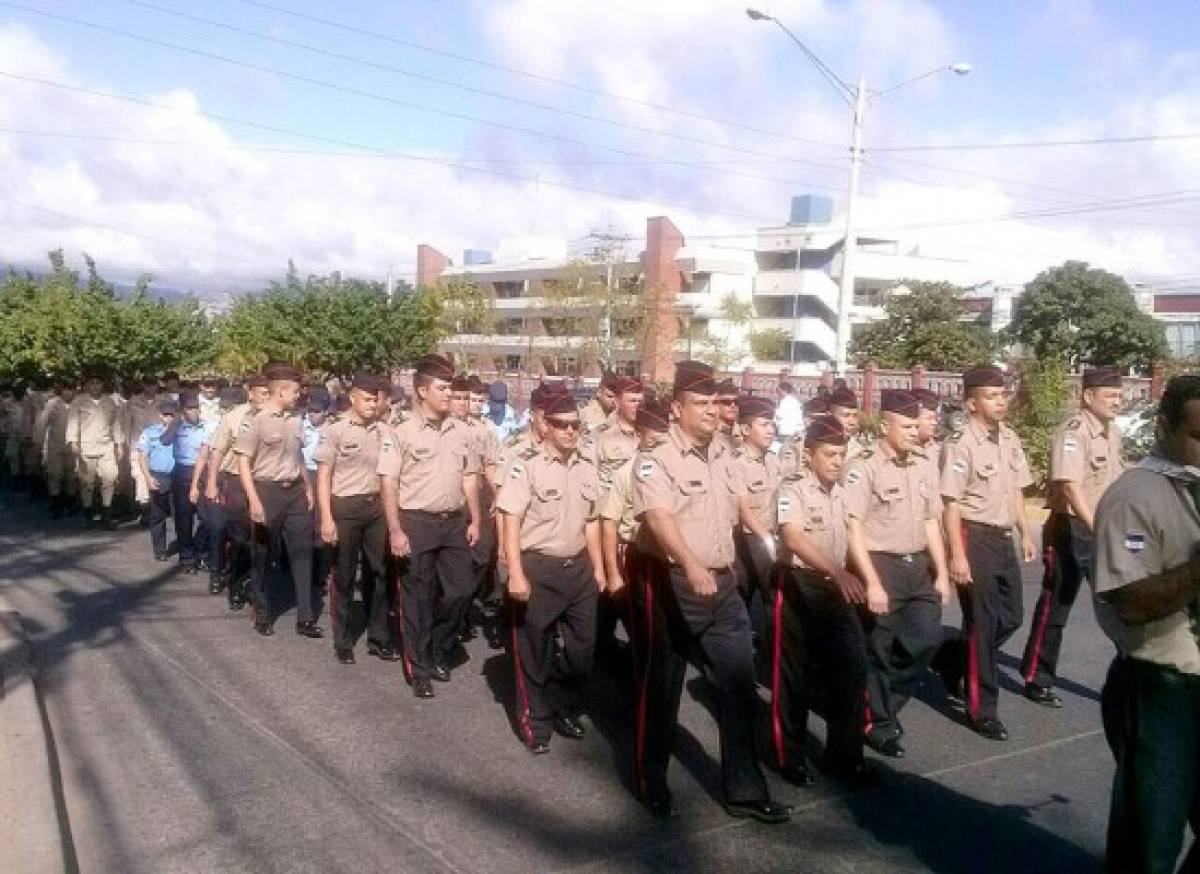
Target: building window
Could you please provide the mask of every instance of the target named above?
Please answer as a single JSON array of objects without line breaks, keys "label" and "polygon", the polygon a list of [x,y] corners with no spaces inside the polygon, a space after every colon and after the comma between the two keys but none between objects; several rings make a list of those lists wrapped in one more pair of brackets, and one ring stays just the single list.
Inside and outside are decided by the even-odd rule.
[{"label": "building window", "polygon": [[521,280],[507,281],[493,283],[496,297],[510,299],[524,296],[525,282]]},{"label": "building window", "polygon": [[1165,330],[1167,342],[1173,357],[1182,358],[1193,358],[1200,357],[1200,322],[1169,322],[1165,324]]},{"label": "building window", "polygon": [[505,367],[506,371],[511,372],[522,370],[522,356],[518,354],[519,355],[505,355]]}]

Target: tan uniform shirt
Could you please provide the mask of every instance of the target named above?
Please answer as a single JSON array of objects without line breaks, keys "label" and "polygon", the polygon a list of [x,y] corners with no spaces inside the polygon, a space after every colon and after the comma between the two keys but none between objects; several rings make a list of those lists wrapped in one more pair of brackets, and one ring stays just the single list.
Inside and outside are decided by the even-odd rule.
[{"label": "tan uniform shirt", "polygon": [[785,478],[793,476],[805,476],[808,472],[803,455],[804,445],[802,437],[788,437],[780,448],[779,456],[781,477]]},{"label": "tan uniform shirt", "polygon": [[536,444],[531,429],[511,436],[498,448],[493,481],[497,488],[503,485],[505,477],[511,464],[521,454]]},{"label": "tan uniform shirt", "polygon": [[95,400],[87,393],[74,398],[68,410],[67,441],[83,457],[99,457],[113,450],[114,446],[126,443],[126,438],[116,403],[106,394]]},{"label": "tan uniform shirt", "polygon": [[471,429],[475,442],[475,454],[481,469],[496,465],[499,453],[499,442],[494,428],[486,420],[468,417],[465,421]]},{"label": "tan uniform shirt", "polygon": [[[766,527],[768,531],[774,533],[776,526],[776,499],[781,481],[780,463],[778,458],[769,452],[761,453],[748,445],[733,451],[733,487],[738,496],[747,498],[752,510]],[[743,526],[745,533],[751,532]]]},{"label": "tan uniform shirt", "polygon": [[504,513],[519,517],[521,521],[520,540],[522,550],[563,558],[575,557],[586,548],[585,524],[597,517],[597,502],[601,491],[595,466],[576,450],[565,461],[547,447],[526,450],[509,468],[506,482],[497,500],[497,509]]},{"label": "tan uniform shirt", "polygon": [[210,442],[211,451],[223,453],[221,465],[219,469],[221,473],[237,475],[238,471],[238,461],[233,449],[236,439],[240,433],[250,428],[253,418],[257,416],[257,409],[246,403],[234,407],[226,412]]},{"label": "tan uniform shirt", "polygon": [[331,465],[331,495],[336,498],[378,494],[380,490],[378,467],[383,428],[378,422],[361,423],[348,416],[323,428],[322,439],[314,455],[317,465]]},{"label": "tan uniform shirt", "polygon": [[302,450],[304,442],[303,427],[303,417],[290,411],[277,412],[265,409],[248,422],[249,428],[240,428],[233,449],[234,453],[249,457],[252,477],[255,481],[292,482],[304,476],[305,466]]},{"label": "tan uniform shirt", "polygon": [[130,399],[122,408],[126,434],[131,447],[135,446],[146,427],[160,422],[161,418],[158,408],[159,399],[147,400],[142,396],[138,395]]},{"label": "tan uniform shirt", "polygon": [[[1088,577],[1097,596],[1187,563],[1200,539],[1200,515],[1189,491],[1190,483],[1147,467],[1161,461],[1153,455],[1123,474],[1103,493],[1097,510],[1093,573]],[[1112,606],[1099,597],[1093,600],[1097,621],[1121,654],[1173,668],[1186,674],[1200,675],[1200,651],[1187,608],[1161,619],[1137,625],[1122,623]]]},{"label": "tan uniform shirt", "polygon": [[617,470],[628,463],[638,451],[638,439],[632,426],[626,426],[623,422],[615,421],[601,431],[596,444],[596,464],[602,487],[607,488]]},{"label": "tan uniform shirt", "polygon": [[1093,512],[1104,492],[1124,470],[1120,431],[1114,422],[1102,423],[1086,408],[1057,429],[1052,436],[1049,462],[1051,487],[1049,491],[1047,506],[1053,511],[1073,514],[1063,489],[1053,484],[1071,482],[1078,484]]},{"label": "tan uniform shirt", "polygon": [[603,492],[599,507],[599,514],[602,518],[617,522],[617,535],[620,542],[632,543],[636,537],[640,524],[633,511],[633,471],[634,459],[630,458],[610,472],[608,487]]},{"label": "tan uniform shirt", "polygon": [[68,405],[61,397],[51,396],[47,401],[35,424],[34,443],[43,458],[57,454],[61,454],[67,451],[67,423],[69,415]]},{"label": "tan uniform shirt", "polygon": [[[714,442],[707,447],[695,447],[677,425],[672,425],[665,440],[650,451],[639,452],[634,461],[634,514],[639,517],[649,510],[665,510],[672,514],[685,545],[700,563],[710,569],[728,568],[734,561],[733,528],[737,520],[737,501],[733,486],[733,456],[724,446]],[[663,558],[667,557],[650,536],[641,541],[647,550]]]},{"label": "tan uniform shirt", "polygon": [[1002,424],[994,435],[973,420],[969,420],[960,435],[947,441],[943,455],[940,479],[940,495],[957,502],[963,520],[1010,529],[1016,522],[1014,514],[1014,492],[1031,484],[1032,479],[1020,441],[1013,430]]},{"label": "tan uniform shirt", "polygon": [[928,545],[925,526],[926,520],[939,518],[941,509],[936,486],[923,459],[911,453],[903,460],[884,442],[880,441],[875,448],[862,451],[849,465],[845,477],[845,502],[847,516],[861,522],[865,542],[868,550],[898,554],[909,554],[924,551]]},{"label": "tan uniform shirt", "polygon": [[847,440],[845,462],[848,467],[850,461],[860,456],[865,452],[873,450],[875,446],[875,439],[870,435],[864,432],[860,432]]},{"label": "tan uniform shirt", "polygon": [[609,417],[611,413],[606,413],[595,398],[594,398],[580,409],[580,417],[584,431],[591,431],[604,424]]},{"label": "tan uniform shirt", "polygon": [[385,435],[381,447],[377,472],[383,476],[397,477],[397,498],[400,509],[433,512],[448,512],[462,509],[466,502],[463,476],[477,472],[477,460],[470,428],[462,421],[449,416],[437,421],[415,414]]},{"label": "tan uniform shirt", "polygon": [[[777,502],[777,512],[779,528],[790,524],[799,526],[807,539],[828,558],[835,567],[845,567],[847,548],[847,536],[845,494],[844,487],[838,482],[828,489],[824,488],[816,477],[810,475],[803,477],[789,477],[781,485]],[[793,554],[791,558],[792,567],[803,568],[808,567],[799,557]]]}]

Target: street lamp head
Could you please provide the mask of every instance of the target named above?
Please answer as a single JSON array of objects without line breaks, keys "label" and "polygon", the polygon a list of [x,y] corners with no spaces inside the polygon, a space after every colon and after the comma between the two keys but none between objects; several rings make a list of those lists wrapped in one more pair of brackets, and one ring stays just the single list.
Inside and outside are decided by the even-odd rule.
[{"label": "street lamp head", "polygon": [[969,74],[972,70],[972,64],[965,62],[956,62],[949,65],[948,69],[952,72],[960,76]]},{"label": "street lamp head", "polygon": [[770,14],[751,8],[747,8],[746,13],[749,18],[755,21],[766,21],[773,20],[773,18]]}]

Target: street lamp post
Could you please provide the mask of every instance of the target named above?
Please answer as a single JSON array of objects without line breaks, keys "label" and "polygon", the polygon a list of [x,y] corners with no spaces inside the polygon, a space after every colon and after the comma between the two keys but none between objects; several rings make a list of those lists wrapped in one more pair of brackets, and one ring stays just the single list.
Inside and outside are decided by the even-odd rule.
[{"label": "street lamp post", "polygon": [[844,100],[852,111],[852,128],[849,177],[845,210],[845,231],[839,288],[834,370],[844,375],[847,366],[848,348],[851,331],[850,317],[855,283],[854,262],[857,248],[856,213],[860,175],[864,151],[863,145],[865,116],[869,98],[884,96],[923,79],[946,72],[965,75],[971,71],[970,64],[959,62],[936,68],[880,91],[871,91],[867,88],[865,76],[860,76],[856,86],[852,86],[836,74],[784,24],[772,15],[752,8],[747,8],[746,13],[752,20],[774,22],[800,49]]}]

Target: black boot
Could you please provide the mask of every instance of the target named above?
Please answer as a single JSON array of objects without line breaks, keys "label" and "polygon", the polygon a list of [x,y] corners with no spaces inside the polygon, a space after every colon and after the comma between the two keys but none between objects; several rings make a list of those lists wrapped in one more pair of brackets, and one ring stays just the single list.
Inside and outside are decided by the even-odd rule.
[{"label": "black boot", "polygon": [[102,507],[100,515],[100,524],[103,529],[109,531],[113,531],[117,530],[117,525],[113,517],[112,511],[110,507]]},{"label": "black boot", "polygon": [[63,514],[63,500],[61,495],[50,496],[48,517],[55,520],[61,518]]}]

